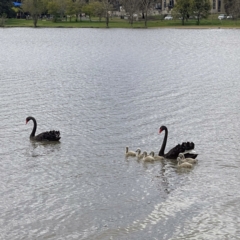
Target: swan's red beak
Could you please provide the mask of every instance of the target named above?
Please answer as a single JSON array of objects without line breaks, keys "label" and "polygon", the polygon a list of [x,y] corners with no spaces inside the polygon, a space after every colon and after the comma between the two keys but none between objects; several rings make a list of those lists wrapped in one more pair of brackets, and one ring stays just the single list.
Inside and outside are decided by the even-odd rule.
[{"label": "swan's red beak", "polygon": [[162,130],[160,127],[159,131],[159,135],[162,131]]},{"label": "swan's red beak", "polygon": [[28,123],[27,119],[26,121],[26,125]]}]

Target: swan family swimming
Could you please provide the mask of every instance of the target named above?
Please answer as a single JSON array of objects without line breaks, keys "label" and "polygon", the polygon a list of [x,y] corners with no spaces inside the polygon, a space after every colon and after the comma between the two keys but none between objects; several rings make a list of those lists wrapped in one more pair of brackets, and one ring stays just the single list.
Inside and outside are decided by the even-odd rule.
[{"label": "swan family swimming", "polygon": [[[195,146],[196,145],[192,142],[184,142],[181,144],[179,144],[172,148],[168,153],[164,153],[167,141],[168,134],[168,130],[166,126],[161,126],[159,130],[159,134],[163,131],[165,131],[164,139],[159,152],[158,156],[155,156],[154,150],[153,152],[152,150],[148,156],[147,151],[142,152],[141,154],[141,149],[139,148],[135,151],[130,151],[128,146],[127,148],[126,146],[125,158],[132,157],[136,157],[140,160],[141,159],[144,161],[148,162],[152,162],[157,160],[172,159],[177,159],[178,164],[177,165],[178,168],[191,168],[197,161],[196,157],[199,155],[194,151],[193,150]],[[59,141],[61,137],[60,136],[60,131],[55,131],[55,130],[43,132],[37,135],[35,135],[37,127],[37,122],[35,118],[31,116],[30,116],[26,118],[26,125],[31,119],[33,122],[33,127],[32,131],[30,135],[30,139],[36,141]]]},{"label": "swan family swimming", "polygon": [[141,159],[144,161],[152,162],[156,160],[162,160],[166,159],[177,160],[177,167],[180,168],[191,168],[198,160],[195,158],[199,155],[194,151],[195,145],[193,142],[182,142],[182,144],[179,144],[174,147],[166,153],[165,154],[165,150],[167,142],[168,134],[168,130],[166,126],[161,126],[159,129],[159,134],[164,131],[165,131],[165,133],[163,141],[158,154],[156,157],[154,151],[151,151],[149,156],[145,150],[142,154],[140,148],[139,148],[135,151],[129,151],[127,146],[125,156],[128,157],[136,157],[140,160]]},{"label": "swan family swimming", "polygon": [[[190,159],[194,159],[199,155],[194,151],[193,150],[195,146],[196,145],[192,142],[184,142],[181,144],[179,144],[172,148],[168,153],[164,153],[167,141],[168,135],[168,130],[166,126],[161,126],[159,130],[159,134],[163,131],[165,131],[164,139],[158,155],[159,156],[153,156],[155,155],[153,151],[149,155],[155,160],[163,160],[164,158],[171,159],[176,159],[178,156],[188,162],[191,161],[195,164],[194,160],[188,160]],[[37,122],[35,118],[31,116],[30,116],[26,118],[26,125],[31,119],[33,122],[33,128],[30,137],[31,140],[40,141],[59,141],[61,137],[60,136],[60,131],[55,131],[55,130],[43,132],[35,136],[36,131],[37,127]],[[126,147],[125,157],[138,157],[138,159],[143,159],[147,158],[147,152],[144,151],[141,155],[141,149],[137,149],[136,151],[129,151],[129,147]]]}]

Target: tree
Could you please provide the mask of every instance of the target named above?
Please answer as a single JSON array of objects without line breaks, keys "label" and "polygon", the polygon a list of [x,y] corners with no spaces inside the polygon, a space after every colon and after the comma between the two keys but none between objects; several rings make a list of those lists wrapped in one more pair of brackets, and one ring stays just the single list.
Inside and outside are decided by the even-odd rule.
[{"label": "tree", "polygon": [[201,16],[203,18],[207,18],[210,12],[211,7],[210,2],[209,0],[194,0],[193,10],[194,14],[197,18],[197,25],[199,25],[200,21]]},{"label": "tree", "polygon": [[57,2],[55,1],[50,1],[49,3],[48,1],[47,9],[49,14],[51,14],[53,16],[52,21],[55,22],[57,21],[57,18],[59,14],[59,7]]},{"label": "tree", "polygon": [[178,0],[173,9],[173,11],[172,9],[174,15],[180,15],[180,16],[182,20],[182,25],[184,25],[185,21],[186,20],[188,19],[193,10],[193,0]]},{"label": "tree", "polygon": [[134,17],[133,17],[135,13],[138,13],[140,6],[140,0],[122,0],[122,3],[126,12],[129,14],[129,21],[132,27],[133,24],[133,21]]},{"label": "tree", "polygon": [[41,0],[23,0],[22,3],[22,10],[23,8],[24,12],[28,12],[30,13],[33,20],[34,26],[35,27],[37,27],[38,16],[42,13],[43,9],[43,1]]},{"label": "tree", "polygon": [[89,16],[89,20],[91,21],[91,17],[94,13],[94,4],[93,3],[89,3],[89,4],[84,5],[82,9],[85,14]]},{"label": "tree", "polygon": [[67,0],[66,10],[66,14],[70,16],[70,23],[71,21],[72,14],[73,16],[75,13],[75,6],[73,1],[71,0]]},{"label": "tree", "polygon": [[96,1],[92,3],[93,5],[93,15],[97,17],[99,17],[99,21],[101,21],[102,17],[104,17],[105,12],[103,4],[100,2]]},{"label": "tree", "polygon": [[225,0],[224,2],[224,6],[225,12],[229,15],[233,6],[234,6],[235,2],[235,0]]},{"label": "tree", "polygon": [[230,13],[233,17],[233,18],[237,19],[237,18],[240,14],[240,0],[225,0],[224,3],[224,7],[227,14],[230,15]]},{"label": "tree", "polygon": [[80,21],[81,19],[82,11],[83,7],[86,3],[86,1],[84,0],[75,0],[74,5],[75,12],[76,16],[76,22],[78,21],[78,17],[80,14]]},{"label": "tree", "polygon": [[3,17],[4,15],[4,18],[8,16],[8,17],[13,15],[14,14],[14,10],[13,12],[12,9],[13,5],[11,0],[1,0],[0,3],[0,16],[2,16]]},{"label": "tree", "polygon": [[[48,1],[47,5],[47,9],[49,14],[53,15],[53,21],[56,22],[59,15],[62,21],[65,15],[67,10],[68,2],[67,0],[45,0],[43,1]],[[71,13],[72,11],[72,6],[68,9],[71,9]],[[70,4],[70,1],[69,2]]]},{"label": "tree", "polygon": [[0,17],[1,17],[0,20],[0,27],[4,27],[5,23],[5,18],[6,20],[7,14],[6,13],[2,13]]},{"label": "tree", "polygon": [[104,13],[106,21],[106,26],[108,29],[109,25],[109,15],[112,10],[113,10],[113,6],[111,2],[111,0],[101,0],[101,2],[103,6],[104,12],[106,13]]},{"label": "tree", "polygon": [[145,27],[147,27],[148,13],[150,7],[152,2],[154,1],[152,0],[141,0],[141,5],[142,15],[144,19],[144,23]]},{"label": "tree", "polygon": [[231,9],[231,11],[234,18],[235,16],[236,20],[237,18],[240,14],[240,0],[236,0],[235,3],[235,7]]},{"label": "tree", "polygon": [[59,7],[59,11],[61,20],[63,20],[66,10],[67,5],[67,1],[65,0],[57,0],[57,3]]}]

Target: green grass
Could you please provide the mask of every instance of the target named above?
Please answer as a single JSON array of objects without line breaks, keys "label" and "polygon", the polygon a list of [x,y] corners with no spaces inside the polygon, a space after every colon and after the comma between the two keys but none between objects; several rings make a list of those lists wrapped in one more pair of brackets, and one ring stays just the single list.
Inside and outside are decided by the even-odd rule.
[{"label": "green grass", "polygon": [[[200,25],[196,25],[196,20],[192,19],[185,22],[183,26],[181,20],[163,20],[155,18],[147,21],[147,28],[175,27],[180,28],[208,28],[213,27],[222,28],[226,27],[227,28],[240,28],[240,21],[234,20],[223,20],[221,21],[217,19],[218,14],[210,15],[208,19],[201,19]],[[55,22],[43,20],[38,20],[37,26],[40,27],[64,28],[106,28],[106,24],[104,20],[100,21],[93,17],[92,21],[86,20],[79,22],[75,22],[75,20],[69,21],[61,21]],[[119,18],[110,19],[109,28],[144,28],[144,21],[141,20],[134,22],[132,26],[129,24],[128,20],[124,20]],[[33,27],[33,21],[24,19],[7,19],[4,27]]]}]

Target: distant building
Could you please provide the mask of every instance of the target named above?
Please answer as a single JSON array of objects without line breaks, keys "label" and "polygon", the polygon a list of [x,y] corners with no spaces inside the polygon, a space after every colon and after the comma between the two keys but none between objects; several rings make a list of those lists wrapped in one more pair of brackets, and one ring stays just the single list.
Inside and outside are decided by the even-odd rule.
[{"label": "distant building", "polygon": [[[160,0],[159,2],[155,4],[155,8],[159,11],[159,13],[165,14],[169,13],[174,6],[174,4],[178,1],[176,0]],[[225,12],[224,7],[224,5],[223,0],[210,0],[211,6],[211,13],[216,13]]]}]

